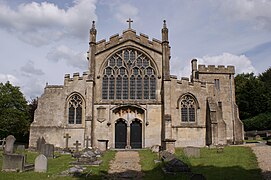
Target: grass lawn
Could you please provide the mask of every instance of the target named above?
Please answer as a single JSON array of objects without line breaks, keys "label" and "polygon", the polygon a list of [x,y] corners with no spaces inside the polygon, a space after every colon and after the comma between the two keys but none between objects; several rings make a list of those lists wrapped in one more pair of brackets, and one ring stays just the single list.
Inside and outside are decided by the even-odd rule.
[{"label": "grass lawn", "polygon": [[[202,174],[209,180],[215,180],[219,179],[224,180],[256,180],[262,179],[257,163],[256,158],[251,149],[247,147],[236,147],[230,146],[224,148],[224,153],[217,153],[216,149],[212,149],[204,148],[201,149],[201,158],[187,158],[181,149],[176,149],[176,156],[181,159],[189,165],[193,173],[197,173]],[[170,175],[166,175],[162,172],[159,164],[155,164],[153,160],[159,157],[155,154],[148,150],[141,150],[140,153],[142,169],[145,174],[145,179],[189,179],[189,175],[184,173],[182,174],[178,174],[175,176]]]},{"label": "grass lawn", "polygon": [[[71,157],[71,155],[61,155],[57,158],[48,160],[48,169],[47,173],[37,173],[32,171],[26,172],[17,173],[11,172],[0,172],[0,180],[35,180],[50,179],[65,180],[74,179],[78,179],[80,178],[69,177],[65,176],[65,177],[57,175],[62,172],[66,170],[70,167],[69,162],[75,161],[76,160]],[[94,167],[87,167],[86,172],[87,173],[91,172],[90,173],[91,175],[89,179],[100,179],[102,175],[106,175],[107,172],[109,168],[109,161],[114,158],[115,154],[115,151],[108,151],[106,152],[105,152],[101,159],[103,160],[103,162],[100,166]],[[26,152],[27,156],[27,163],[34,163],[35,158],[38,154],[34,152]],[[2,167],[2,152],[0,152],[0,167]]]}]

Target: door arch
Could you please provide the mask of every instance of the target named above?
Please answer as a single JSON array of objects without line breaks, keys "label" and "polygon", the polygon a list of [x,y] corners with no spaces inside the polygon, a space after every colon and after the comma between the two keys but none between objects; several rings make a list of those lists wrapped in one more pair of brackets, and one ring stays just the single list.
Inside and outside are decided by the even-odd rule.
[{"label": "door arch", "polygon": [[130,124],[130,144],[132,149],[137,149],[142,148],[142,124],[140,120],[136,119]]},{"label": "door arch", "polygon": [[127,126],[126,122],[122,119],[120,119],[116,121],[115,126],[115,148],[124,149],[127,145]]}]

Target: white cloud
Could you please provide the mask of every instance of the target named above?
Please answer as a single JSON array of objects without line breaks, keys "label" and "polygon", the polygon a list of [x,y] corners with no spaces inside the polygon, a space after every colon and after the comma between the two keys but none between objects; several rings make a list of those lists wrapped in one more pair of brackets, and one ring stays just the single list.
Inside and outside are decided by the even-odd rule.
[{"label": "white cloud", "polygon": [[226,15],[229,15],[235,19],[240,20],[250,21],[254,22],[256,26],[254,27],[259,28],[266,28],[270,30],[271,30],[271,10],[270,12],[271,6],[271,1],[269,0],[224,0],[220,2],[222,6],[221,6],[224,11]]},{"label": "white cloud", "polygon": [[126,24],[127,18],[131,18],[135,20],[139,19],[138,18],[138,9],[130,4],[126,3],[127,4],[120,4],[116,6],[116,11],[115,15],[114,15],[116,19],[120,22],[124,24]]},{"label": "white cloud", "polygon": [[30,100],[28,99],[39,97],[43,92],[45,85],[45,84],[44,80],[39,79],[34,76],[30,78],[25,81],[26,82],[21,83],[21,89],[27,100]]},{"label": "white cloud", "polygon": [[52,61],[56,62],[61,61],[65,61],[67,65],[78,68],[82,70],[86,70],[88,66],[87,63],[86,57],[87,57],[86,53],[78,53],[66,46],[62,45],[53,49],[47,54],[47,58]]},{"label": "white cloud", "polygon": [[12,84],[15,85],[19,84],[18,83],[18,79],[13,75],[9,74],[0,74],[0,82],[5,83],[8,81]]},{"label": "white cloud", "polygon": [[[244,55],[236,55],[228,53],[223,53],[223,54],[215,56],[204,56],[201,58],[194,58],[198,60],[198,64],[209,65],[217,65],[215,66],[222,65],[227,66],[232,65],[230,66],[235,66],[235,74],[245,73],[249,73],[254,72],[255,74],[257,73],[255,68],[253,66],[250,59]],[[183,77],[190,77],[191,73],[191,65],[189,62],[185,67],[181,69],[180,76]],[[176,69],[173,70],[176,72]]]},{"label": "white cloud", "polygon": [[87,30],[90,26],[90,21],[98,19],[95,13],[96,7],[96,0],[74,0],[73,6],[65,10],[60,8],[56,5],[52,3],[47,2],[43,2],[39,3],[35,2],[21,4],[17,7],[13,9],[8,5],[0,2],[0,28],[4,29],[15,34],[22,40],[28,43],[35,45],[42,45],[47,44],[51,41],[59,40],[62,36],[69,37],[84,38],[88,35]]},{"label": "white cloud", "polygon": [[40,69],[34,67],[34,62],[30,60],[25,64],[25,65],[20,68],[23,73],[23,75],[28,76],[28,77],[32,75],[37,75],[39,76],[44,75],[44,72]]}]

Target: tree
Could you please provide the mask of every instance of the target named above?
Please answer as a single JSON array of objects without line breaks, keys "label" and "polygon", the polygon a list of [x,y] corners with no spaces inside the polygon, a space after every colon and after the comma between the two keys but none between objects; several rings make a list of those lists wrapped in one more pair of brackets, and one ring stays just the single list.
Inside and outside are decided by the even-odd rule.
[{"label": "tree", "polygon": [[259,79],[264,83],[264,87],[267,92],[266,95],[267,107],[267,111],[270,112],[271,112],[271,67],[266,70],[266,71],[259,75]]},{"label": "tree", "polygon": [[235,78],[236,97],[236,101],[240,111],[240,117],[241,119],[245,119],[253,117],[261,113],[264,113],[268,111],[268,106],[267,108],[268,103],[267,100],[268,96],[268,92],[266,88],[264,87],[264,83],[257,77],[252,73],[243,74],[245,73],[241,74],[238,74]]},{"label": "tree", "polygon": [[38,98],[34,98],[33,100],[32,98],[28,105],[29,107],[30,122],[32,123],[34,120],[34,115],[36,108],[37,110],[38,102]]},{"label": "tree", "polygon": [[28,134],[29,130],[29,124],[30,126],[28,107],[27,102],[19,88],[19,87],[12,86],[9,82],[4,83],[6,84],[0,83],[0,137],[3,138],[11,134],[15,136],[17,140],[18,139],[21,139]]}]

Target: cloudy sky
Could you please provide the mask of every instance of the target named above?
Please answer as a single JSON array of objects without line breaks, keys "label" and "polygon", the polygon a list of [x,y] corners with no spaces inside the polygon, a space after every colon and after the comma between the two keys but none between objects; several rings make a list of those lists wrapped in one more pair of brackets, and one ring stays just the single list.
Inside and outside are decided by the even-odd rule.
[{"label": "cloudy sky", "polygon": [[161,31],[163,20],[167,20],[167,25],[169,29],[169,37],[171,48],[171,73],[180,76],[189,76],[191,59],[197,58],[201,64],[230,65],[235,65],[237,73],[248,72],[261,73],[271,66],[271,0],[152,0],[57,0],[0,0],[0,82],[10,81],[14,85],[20,86],[27,99],[33,98],[41,95],[47,82],[52,85],[63,85],[64,74],[78,72],[82,73],[87,70],[86,52],[88,51],[88,37],[91,21],[95,20],[98,33],[97,40],[106,39],[117,33],[121,33],[129,27],[126,21],[129,17],[133,19],[132,28],[138,33],[145,33],[151,38],[161,39]]}]

